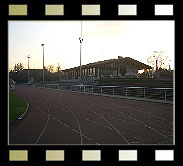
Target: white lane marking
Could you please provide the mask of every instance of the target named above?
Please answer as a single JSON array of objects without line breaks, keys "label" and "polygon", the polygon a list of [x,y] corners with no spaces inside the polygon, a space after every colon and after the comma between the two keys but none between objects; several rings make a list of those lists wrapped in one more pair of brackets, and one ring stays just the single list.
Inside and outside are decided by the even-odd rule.
[{"label": "white lane marking", "polygon": [[82,136],[84,136],[82,134],[80,125],[78,120],[76,116],[70,108],[68,107],[63,103],[62,104],[63,106],[69,110],[74,117],[77,123],[79,131],[81,144],[83,144],[83,140]]},{"label": "white lane marking", "polygon": [[[167,138],[169,141],[173,141],[172,140],[163,134],[156,130],[156,129],[151,127],[151,126],[148,126],[148,125],[130,116],[125,114],[124,112],[121,112],[121,111],[114,111],[114,112],[119,112],[119,113],[124,115],[130,118],[131,119],[135,120],[136,122],[140,123],[142,125],[145,127],[154,131],[155,132],[161,135],[161,136],[163,136],[164,138]],[[112,109],[112,108],[111,108]],[[113,110],[112,111],[113,111]]]},{"label": "white lane marking", "polygon": [[42,132],[36,141],[35,144],[37,144],[40,139],[45,131],[47,127],[49,120],[49,115],[45,126]]},{"label": "white lane marking", "polygon": [[[170,141],[172,141],[172,140],[160,132],[156,130],[157,129],[150,127],[152,126],[149,126],[146,124],[130,116],[123,112],[119,111],[114,111],[114,109],[113,108],[106,106],[102,106],[104,107],[109,109],[113,111],[113,112],[117,112],[126,116],[129,118],[134,120],[145,127],[150,129],[159,134]],[[97,105],[101,106],[101,105],[95,103],[95,105]]]},{"label": "white lane marking", "polygon": [[170,135],[174,135],[172,134],[174,133],[166,131],[162,130],[161,131],[163,132]]},{"label": "white lane marking", "polygon": [[172,144],[172,142],[170,141],[162,141],[164,142],[155,143],[158,144],[164,144],[167,143],[165,144],[169,143]]},{"label": "white lane marking", "polygon": [[92,139],[84,135],[81,135],[91,141]]},{"label": "white lane marking", "polygon": [[81,118],[88,121],[98,125],[99,123],[95,121],[93,121],[89,119],[83,117],[79,115],[75,115],[78,116],[80,118]]},{"label": "white lane marking", "polygon": [[[114,118],[113,116],[112,118]],[[88,118],[87,120],[89,120]]]},{"label": "white lane marking", "polygon": [[69,128],[69,126],[67,124],[63,123],[63,125]]},{"label": "white lane marking", "polygon": [[[89,107],[84,105],[80,103],[82,105],[87,108],[89,108],[86,110],[90,110],[89,111],[94,113],[98,115],[98,116],[104,120],[117,132],[129,146],[130,144],[126,138],[112,125],[108,120],[98,113],[94,111],[90,108]],[[71,100],[67,100],[72,102],[76,103],[75,102]]]},{"label": "white lane marking", "polygon": [[83,143],[83,141],[81,129],[79,122],[76,116],[69,107],[68,107],[64,105],[72,114],[74,117],[77,123],[80,135],[80,140],[82,145]]},{"label": "white lane marking", "polygon": [[88,107],[90,111],[94,112],[95,113],[108,123],[118,134],[122,137],[127,144],[130,144],[126,138],[112,125],[108,120],[98,113],[92,110]]},{"label": "white lane marking", "polygon": [[155,118],[156,118],[157,122],[159,118],[159,121],[165,122],[169,122],[170,124],[170,121],[166,119],[158,117],[152,114],[150,113],[152,112],[145,112],[137,109],[136,111],[146,114],[147,114]]},{"label": "white lane marking", "polygon": [[[67,108],[69,111],[65,111],[67,110],[64,111],[69,112],[70,111],[71,113],[74,117],[77,123],[79,131],[81,144],[83,144],[83,140],[82,137],[83,135],[82,134],[80,125],[78,120],[76,116],[69,107],[68,108],[65,104],[61,103],[63,104],[65,108]],[[56,120],[61,123],[68,128],[70,128],[70,126],[68,126],[68,125],[64,123],[59,120]],[[87,136],[87,138],[88,138],[88,137]],[[89,137],[89,139],[90,139],[90,138]]]},{"label": "white lane marking", "polygon": [[[152,126],[149,126],[142,122],[128,115],[127,115],[124,113],[120,111],[113,111],[113,108],[111,108],[106,106],[104,107],[112,109],[113,112],[117,112],[123,114],[128,117],[134,120],[139,123],[145,127],[146,127],[156,132],[169,140],[172,141],[171,139],[170,139],[166,136],[160,132],[156,130],[157,129],[150,127]],[[84,106],[88,108],[88,107],[82,104]],[[95,104],[95,105],[99,105],[100,104]],[[71,100],[70,100],[70,101],[74,102]],[[76,103],[75,101],[74,103]],[[102,105],[100,105],[100,106],[101,106]],[[137,116],[137,115],[136,114],[136,116]],[[104,119],[105,119],[105,118],[104,117]],[[135,138],[135,137],[134,136],[134,138]],[[137,137],[136,136],[136,138],[137,138]]]},{"label": "white lane marking", "polygon": [[56,120],[60,123],[63,123],[59,120]]},{"label": "white lane marking", "polygon": [[[46,112],[39,108],[33,104],[32,105],[40,111],[46,114],[47,114],[48,117],[47,122],[42,132],[37,140],[35,144],[37,144],[37,143],[40,139],[45,131],[47,127],[49,119],[50,119],[50,117],[57,121],[58,122],[62,124],[68,128],[72,129],[70,128],[71,127],[61,121],[57,119],[50,114],[49,115],[49,109],[47,105],[44,103],[46,102],[40,101],[45,105],[46,105],[48,111],[48,112]],[[81,131],[79,132],[74,129],[71,130],[75,132],[78,134],[80,134],[81,138],[81,144],[83,144],[82,137],[84,137],[89,140],[91,140],[89,141],[93,140],[85,135],[81,135]],[[70,111],[73,115],[76,119],[77,121],[77,119],[74,113],[67,107],[66,107],[69,111],[65,111],[68,112]],[[79,126],[78,126],[80,130],[80,126],[78,120],[77,122]]]},{"label": "white lane marking", "polygon": [[140,124],[132,122],[128,122],[126,123],[132,124],[137,126],[141,125]]},{"label": "white lane marking", "polygon": [[[151,130],[153,130],[164,137],[172,141],[172,140],[167,137],[160,132],[156,130],[157,129],[150,127],[152,126],[149,126]],[[113,112],[117,112],[122,113],[121,111],[114,111],[114,109],[110,107],[104,106],[104,107],[112,109]],[[139,122],[138,120],[134,118],[129,116],[129,115],[125,115],[127,116]],[[170,122],[171,121],[161,118],[158,119],[160,119],[166,121],[166,122]],[[142,125],[143,123],[145,128],[146,127],[148,126],[146,124],[142,122],[142,124],[141,123],[140,121],[141,126]],[[99,104],[95,103],[95,105],[97,105],[102,106]],[[138,115],[135,115],[131,114],[131,115],[136,116]],[[155,115],[154,117],[158,118]],[[92,100],[92,102],[93,102],[93,101]],[[126,106],[126,108],[127,108],[127,107]],[[125,113],[124,112],[124,114],[125,114]],[[150,115],[151,115],[151,114],[150,113]]]},{"label": "white lane marking", "polygon": [[49,109],[47,105],[48,104],[45,104],[42,100],[42,103],[47,107],[48,115],[47,113],[48,116],[47,121],[43,130],[38,138],[35,143],[36,145],[38,142],[41,138],[46,129],[50,118],[49,113]]},{"label": "white lane marking", "polygon": [[[82,135],[82,136],[91,141],[92,139],[84,135]],[[78,134],[80,133],[76,130],[74,129],[73,129],[72,130]]]},{"label": "white lane marking", "polygon": [[72,129],[73,131],[79,134],[79,132],[74,129]]},{"label": "white lane marking", "polygon": [[129,142],[132,144],[139,144],[143,142],[141,142]]},{"label": "white lane marking", "polygon": [[[58,122],[62,124],[68,128],[69,128],[71,127],[61,121],[52,116],[53,115],[47,114]],[[82,136],[91,141],[92,139],[84,135],[82,135]],[[71,130],[75,132],[78,134],[80,134],[77,130],[73,129]],[[38,109],[44,113],[46,113],[42,111],[42,110],[37,107],[37,109]],[[35,107],[36,107],[36,106],[35,105]]]},{"label": "white lane marking", "polygon": [[146,141],[142,139],[135,136],[133,137],[136,138],[136,139],[141,141],[142,142]]},{"label": "white lane marking", "polygon": [[107,127],[109,126],[105,126],[103,127],[107,128],[111,130],[113,128]]}]

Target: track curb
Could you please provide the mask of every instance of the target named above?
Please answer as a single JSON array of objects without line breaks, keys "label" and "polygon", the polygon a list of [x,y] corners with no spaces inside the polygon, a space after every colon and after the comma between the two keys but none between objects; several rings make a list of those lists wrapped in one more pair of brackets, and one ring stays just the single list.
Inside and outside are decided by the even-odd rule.
[{"label": "track curb", "polygon": [[23,120],[22,119],[27,113],[29,109],[30,104],[26,101],[28,100],[23,99],[25,100],[27,104],[26,111],[19,116],[21,117],[19,117],[9,125],[9,128],[11,128],[15,126],[18,122],[19,120]]}]

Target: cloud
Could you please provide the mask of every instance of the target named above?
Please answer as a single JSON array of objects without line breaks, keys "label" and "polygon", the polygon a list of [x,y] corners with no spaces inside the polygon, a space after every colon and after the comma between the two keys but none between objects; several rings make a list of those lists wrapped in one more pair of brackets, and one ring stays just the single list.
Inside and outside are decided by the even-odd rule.
[{"label": "cloud", "polygon": [[102,36],[107,35],[114,36],[119,35],[126,32],[127,30],[126,26],[125,28],[125,23],[122,21],[96,21],[94,22],[83,22],[83,36],[90,37],[99,35]]}]

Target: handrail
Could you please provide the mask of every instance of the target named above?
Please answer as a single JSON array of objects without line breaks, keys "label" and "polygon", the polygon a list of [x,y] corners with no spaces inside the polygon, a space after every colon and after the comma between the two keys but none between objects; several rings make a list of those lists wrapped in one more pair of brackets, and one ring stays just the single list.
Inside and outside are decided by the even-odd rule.
[{"label": "handrail", "polygon": [[168,88],[162,87],[156,88],[146,87],[126,86],[107,86],[87,85],[82,84],[76,85],[71,85],[65,86],[58,84],[35,84],[34,86],[52,89],[56,89],[69,90],[79,92],[81,92],[93,94],[107,95],[116,96],[122,97],[123,96],[126,98],[136,98],[146,100],[160,100],[165,102],[172,102],[174,97],[174,93],[173,92],[174,88]]},{"label": "handrail", "polygon": [[[128,97],[134,96],[134,97],[146,99],[150,98],[154,98],[160,100],[164,100],[164,102],[168,102],[166,101],[168,100],[172,101],[173,100],[173,88],[157,88],[145,87],[121,86],[104,86],[88,85],[84,85],[80,84],[82,85],[72,85],[71,90],[72,91],[73,91],[75,86],[77,91],[77,92],[81,92],[96,93],[103,95],[105,94],[112,95],[116,95]],[[86,88],[90,88],[91,86],[91,90]],[[161,90],[159,91],[154,91],[156,90]],[[171,91],[172,89],[172,93],[168,91]],[[78,88],[79,86],[80,88],[80,89]],[[168,92],[170,93],[168,94],[167,94]]]}]

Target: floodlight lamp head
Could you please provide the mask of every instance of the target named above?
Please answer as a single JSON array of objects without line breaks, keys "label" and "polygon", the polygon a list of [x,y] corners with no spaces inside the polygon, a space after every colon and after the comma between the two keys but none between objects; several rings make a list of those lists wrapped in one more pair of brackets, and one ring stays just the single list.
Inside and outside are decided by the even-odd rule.
[{"label": "floodlight lamp head", "polygon": [[41,44],[41,46],[44,46],[44,44]]},{"label": "floodlight lamp head", "polygon": [[81,44],[83,40],[81,37],[80,37],[79,38]]}]

